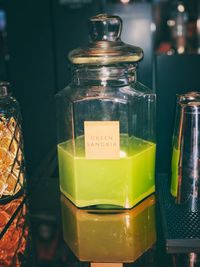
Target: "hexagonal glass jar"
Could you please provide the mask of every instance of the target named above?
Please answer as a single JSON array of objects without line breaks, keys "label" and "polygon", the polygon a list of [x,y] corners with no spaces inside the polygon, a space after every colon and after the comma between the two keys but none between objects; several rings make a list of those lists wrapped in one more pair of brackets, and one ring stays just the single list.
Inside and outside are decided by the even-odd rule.
[{"label": "hexagonal glass jar", "polygon": [[155,120],[156,96],[151,90],[137,81],[137,64],[143,57],[143,52],[141,48],[125,44],[120,39],[122,20],[118,17],[103,14],[90,18],[90,44],[84,49],[80,48],[74,50],[68,55],[72,65],[72,82],[57,94],[58,149],[60,188],[61,192],[79,207],[94,206],[98,208],[107,208],[111,207],[130,208],[155,191],[155,154],[156,150],[155,135]]}]

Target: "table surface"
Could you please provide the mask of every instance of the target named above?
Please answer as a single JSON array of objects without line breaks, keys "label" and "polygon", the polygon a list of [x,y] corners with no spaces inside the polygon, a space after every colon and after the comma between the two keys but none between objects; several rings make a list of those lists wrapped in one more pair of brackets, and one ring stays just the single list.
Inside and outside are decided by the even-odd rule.
[{"label": "table surface", "polygon": [[182,254],[166,254],[164,241],[162,231],[159,208],[155,195],[151,196],[132,209],[124,211],[122,210],[102,211],[87,209],[78,209],[66,198],[59,192],[58,178],[40,178],[38,183],[29,198],[29,202],[31,219],[31,226],[32,240],[35,258],[35,266],[41,267],[46,266],[60,267],[64,266],[76,267],[74,266],[108,267],[133,266],[137,267],[178,266],[182,267],[187,266],[199,266],[198,255],[194,253]]},{"label": "table surface", "polygon": [[[28,267],[69,267],[120,267],[124,266],[129,267],[172,267],[170,266],[185,267],[200,266],[199,255],[192,252],[183,254],[167,254],[165,249],[166,245],[164,240],[158,199],[154,194],[145,199],[132,209],[128,210],[98,210],[93,208],[79,209],[68,200],[65,196],[60,193],[58,178],[43,177],[45,178],[31,178],[29,181],[29,189],[27,195],[22,195],[5,204],[0,205],[0,212],[1,216],[0,225],[0,267],[15,267],[19,266]],[[8,223],[5,232],[2,227],[3,217],[10,212],[12,223]],[[23,264],[19,265],[16,261],[20,262],[23,258]]]}]

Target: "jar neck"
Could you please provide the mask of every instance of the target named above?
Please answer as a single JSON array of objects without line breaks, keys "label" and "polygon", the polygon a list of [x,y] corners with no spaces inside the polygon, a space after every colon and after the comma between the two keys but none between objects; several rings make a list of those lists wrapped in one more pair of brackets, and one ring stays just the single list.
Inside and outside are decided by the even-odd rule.
[{"label": "jar neck", "polygon": [[72,70],[72,79],[74,84],[79,86],[83,85],[88,86],[112,86],[124,86],[136,81],[136,70],[137,66],[132,64],[124,64],[122,65],[101,66],[81,65],[74,65],[74,66]]}]

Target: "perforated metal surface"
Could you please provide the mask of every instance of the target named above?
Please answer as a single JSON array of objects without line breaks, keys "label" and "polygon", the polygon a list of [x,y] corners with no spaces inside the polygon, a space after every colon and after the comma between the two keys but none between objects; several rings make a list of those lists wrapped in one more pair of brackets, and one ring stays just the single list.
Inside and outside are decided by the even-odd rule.
[{"label": "perforated metal surface", "polygon": [[179,206],[174,203],[174,200],[169,191],[169,180],[167,175],[159,175],[157,179],[157,192],[159,200],[159,204],[161,213],[162,225],[163,228],[166,247],[168,253],[177,253],[196,252],[200,252],[200,204],[199,207],[199,212],[192,212],[188,210],[187,206]]}]

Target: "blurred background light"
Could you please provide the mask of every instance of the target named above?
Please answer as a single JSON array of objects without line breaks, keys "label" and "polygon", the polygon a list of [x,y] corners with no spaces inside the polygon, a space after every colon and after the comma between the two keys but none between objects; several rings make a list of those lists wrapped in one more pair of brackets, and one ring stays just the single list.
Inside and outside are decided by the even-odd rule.
[{"label": "blurred background light", "polygon": [[122,4],[128,4],[130,1],[131,0],[120,0]]},{"label": "blurred background light", "polygon": [[183,13],[185,10],[185,8],[183,4],[178,4],[177,8],[179,12]]}]

